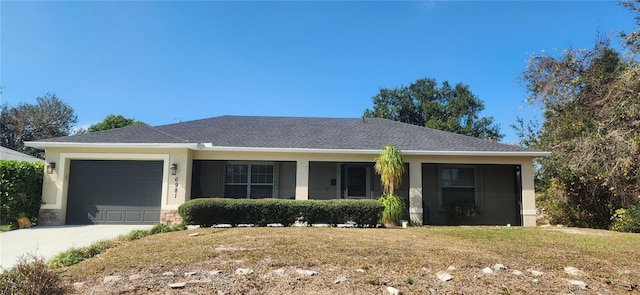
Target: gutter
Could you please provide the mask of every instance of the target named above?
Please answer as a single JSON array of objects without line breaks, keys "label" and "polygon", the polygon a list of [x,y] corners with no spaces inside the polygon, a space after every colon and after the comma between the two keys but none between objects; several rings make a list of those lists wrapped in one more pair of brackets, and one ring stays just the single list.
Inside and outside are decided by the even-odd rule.
[{"label": "gutter", "polygon": [[[257,147],[241,147],[213,146],[212,143],[80,143],[58,142],[25,142],[25,146],[44,149],[53,147],[56,148],[120,148],[137,149],[160,148],[167,148],[171,149],[180,148],[203,151],[234,152],[253,152],[276,153],[321,154],[353,154],[378,155],[381,150],[359,149],[328,149],[306,148],[279,148]],[[411,150],[401,150],[402,155],[437,156],[488,156],[537,157],[547,157],[551,155],[551,152],[533,151],[433,151]]]}]

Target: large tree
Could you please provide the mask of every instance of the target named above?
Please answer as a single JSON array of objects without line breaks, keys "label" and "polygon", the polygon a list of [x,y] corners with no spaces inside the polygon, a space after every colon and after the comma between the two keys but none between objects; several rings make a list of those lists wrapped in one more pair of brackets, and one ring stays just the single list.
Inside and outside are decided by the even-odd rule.
[{"label": "large tree", "polygon": [[103,121],[89,126],[88,131],[91,132],[106,130],[125,127],[129,126],[133,126],[137,125],[144,124],[144,122],[136,120],[132,118],[127,118],[121,115],[115,115],[111,114],[106,117]]},{"label": "large tree", "polygon": [[543,122],[538,130],[521,123],[518,129],[526,146],[551,151],[553,155],[541,161],[542,192],[553,221],[570,225],[603,228],[609,227],[612,214],[617,208],[626,208],[637,203],[640,196],[640,163],[637,156],[640,150],[640,66],[636,60],[611,47],[607,38],[600,38],[591,50],[568,49],[554,55],[532,55],[522,78],[530,95],[527,99],[529,103],[539,105],[543,111]]},{"label": "large tree", "polygon": [[421,78],[407,86],[398,87],[391,89],[381,88],[378,94],[373,97],[373,109],[365,109],[363,116],[384,118],[425,127],[443,130],[465,135],[497,141],[501,139],[504,135],[500,133],[499,128],[494,122],[493,117],[480,117],[480,113],[485,109],[482,101],[470,91],[469,86],[459,83],[453,87],[446,81],[439,86],[435,80],[430,78]]},{"label": "large tree", "polygon": [[24,103],[14,107],[11,107],[6,104],[0,106],[0,145],[15,150],[39,157],[43,157],[43,151],[30,148],[24,146],[24,141],[31,141],[55,137],[66,136],[70,134],[73,126],[77,123],[77,117],[74,112],[73,108],[68,105],[61,100],[54,94],[49,93],[41,97],[36,98],[36,104],[32,104]]}]

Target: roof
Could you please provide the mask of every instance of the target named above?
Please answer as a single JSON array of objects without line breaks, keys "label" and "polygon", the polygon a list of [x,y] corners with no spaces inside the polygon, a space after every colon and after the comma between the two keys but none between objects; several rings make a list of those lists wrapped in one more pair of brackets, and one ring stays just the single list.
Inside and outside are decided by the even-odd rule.
[{"label": "roof", "polygon": [[19,161],[38,162],[44,162],[41,159],[25,154],[19,152],[8,148],[2,147],[0,145],[0,160],[15,160]]},{"label": "roof", "polygon": [[79,135],[46,139],[35,142],[28,142],[28,146],[36,147],[101,145],[106,146],[135,146],[156,147],[181,146],[202,149],[254,150],[255,149],[299,151],[309,150],[362,152],[369,151],[379,152],[386,144],[391,144],[405,153],[407,151],[455,154],[475,153],[516,154],[527,154],[543,157],[546,153],[520,147],[394,121],[380,118],[324,118],[290,117],[234,116],[222,116],[153,127],[142,125],[83,134]]}]

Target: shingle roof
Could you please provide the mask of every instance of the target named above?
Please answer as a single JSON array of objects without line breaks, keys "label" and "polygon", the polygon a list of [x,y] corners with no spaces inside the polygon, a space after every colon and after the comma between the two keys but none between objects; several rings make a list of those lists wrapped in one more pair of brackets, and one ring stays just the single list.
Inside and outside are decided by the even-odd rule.
[{"label": "shingle roof", "polygon": [[19,161],[38,162],[44,162],[44,160],[25,154],[19,152],[8,148],[2,147],[0,145],[0,160],[15,160]]},{"label": "shingle roof", "polygon": [[80,135],[42,140],[39,142],[72,143],[209,143],[217,147],[266,148],[274,148],[352,150],[379,150],[389,143],[402,150],[429,151],[520,152],[532,152],[532,150],[519,147],[398,122],[379,118],[327,118],[236,116],[221,116],[211,118],[178,123],[153,127],[145,125],[89,133]]}]

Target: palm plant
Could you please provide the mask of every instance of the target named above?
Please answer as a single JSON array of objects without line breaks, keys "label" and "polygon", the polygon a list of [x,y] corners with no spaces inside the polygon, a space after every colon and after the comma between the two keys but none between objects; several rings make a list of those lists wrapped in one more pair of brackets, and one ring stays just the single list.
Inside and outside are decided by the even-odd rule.
[{"label": "palm plant", "polygon": [[404,173],[404,163],[400,151],[391,145],[387,145],[378,156],[374,167],[377,174],[379,174],[383,191],[380,201],[385,205],[385,208],[382,215],[381,222],[386,225],[394,225],[398,223],[404,210],[404,202],[399,196],[395,195],[395,188],[400,185],[403,173]]}]

